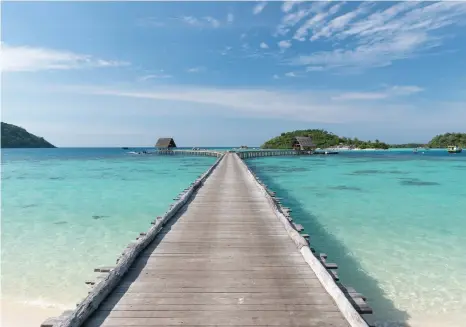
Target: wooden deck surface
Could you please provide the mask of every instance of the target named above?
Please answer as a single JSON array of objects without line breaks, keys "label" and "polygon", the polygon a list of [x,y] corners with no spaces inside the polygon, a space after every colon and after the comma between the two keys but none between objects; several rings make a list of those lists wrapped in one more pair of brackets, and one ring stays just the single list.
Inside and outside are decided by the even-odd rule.
[{"label": "wooden deck surface", "polygon": [[105,326],[336,326],[350,326],[300,253],[263,195],[235,154],[227,154],[187,206],[165,226],[163,230],[135,262],[116,289],[111,293],[85,323],[86,327]]}]

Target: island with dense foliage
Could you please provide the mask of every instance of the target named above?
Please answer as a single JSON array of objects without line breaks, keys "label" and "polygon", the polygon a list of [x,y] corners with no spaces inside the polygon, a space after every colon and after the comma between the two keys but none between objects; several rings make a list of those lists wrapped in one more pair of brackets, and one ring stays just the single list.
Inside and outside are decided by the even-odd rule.
[{"label": "island with dense foliage", "polygon": [[43,138],[32,134],[28,132],[23,128],[7,123],[1,122],[1,148],[55,148],[55,146],[48,142]]},{"label": "island with dense foliage", "polygon": [[466,148],[466,133],[446,133],[444,134],[438,135],[433,138],[432,139],[428,144],[428,147],[433,148],[445,148],[449,146],[458,146],[464,148]]},{"label": "island with dense foliage", "polygon": [[357,138],[353,138],[342,137],[321,129],[309,129],[307,130],[298,130],[291,132],[282,133],[282,134],[265,142],[261,147],[267,149],[291,149],[292,147],[294,137],[299,136],[306,136],[310,137],[317,148],[330,148],[338,146],[345,146],[350,148],[369,149],[388,149],[389,145],[378,140],[372,141],[362,141]]},{"label": "island with dense foliage", "polygon": [[390,144],[389,147],[392,148],[407,148],[411,149],[416,148],[424,148],[428,147],[426,144],[422,143],[407,143],[405,144]]}]

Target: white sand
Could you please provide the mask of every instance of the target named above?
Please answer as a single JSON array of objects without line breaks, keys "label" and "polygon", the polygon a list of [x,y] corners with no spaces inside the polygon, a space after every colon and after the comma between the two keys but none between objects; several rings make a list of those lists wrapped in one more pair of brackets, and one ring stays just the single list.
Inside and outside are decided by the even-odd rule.
[{"label": "white sand", "polygon": [[54,317],[59,315],[64,311],[57,308],[43,308],[36,306],[31,305],[8,302],[2,299],[1,302],[1,310],[0,314],[1,318],[1,322],[0,325],[3,327],[39,327],[41,323],[50,317]]}]

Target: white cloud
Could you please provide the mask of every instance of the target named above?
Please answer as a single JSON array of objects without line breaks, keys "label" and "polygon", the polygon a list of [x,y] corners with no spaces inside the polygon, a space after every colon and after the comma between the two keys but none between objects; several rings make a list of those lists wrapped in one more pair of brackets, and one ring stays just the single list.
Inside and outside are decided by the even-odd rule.
[{"label": "white cloud", "polygon": [[368,3],[362,3],[359,8],[351,12],[348,12],[329,21],[327,25],[321,26],[321,28],[314,33],[310,40],[314,41],[322,37],[330,37],[334,33],[342,30],[353,20],[360,15],[366,13],[369,9]]},{"label": "white cloud", "polygon": [[284,76],[289,77],[297,77],[297,75],[293,72],[288,72],[284,74],[286,75]]},{"label": "white cloud", "polygon": [[205,67],[199,66],[198,67],[194,67],[187,69],[187,72],[192,73],[197,73],[205,71]]},{"label": "white cloud", "polygon": [[209,27],[218,28],[220,25],[220,21],[215,18],[210,16],[206,16],[201,18],[197,18],[192,16],[184,16],[180,18],[186,24],[198,27]]},{"label": "white cloud", "polygon": [[323,71],[324,69],[324,67],[320,66],[310,66],[306,67],[306,72],[319,71]]},{"label": "white cloud", "polygon": [[222,51],[221,49],[220,53],[223,57],[224,56],[228,54],[232,49],[232,47],[230,46],[225,47]]},{"label": "white cloud", "polygon": [[267,4],[267,2],[266,1],[262,1],[260,2],[256,5],[254,6],[253,10],[253,14],[255,15],[259,14],[263,11]]},{"label": "white cloud", "polygon": [[294,7],[304,1],[300,1],[294,0],[296,1],[284,1],[281,8],[283,12],[287,13],[288,12],[292,10],[293,8]]},{"label": "white cloud", "polygon": [[[443,37],[452,35],[441,34],[439,30],[448,26],[464,24],[466,20],[466,3],[445,1],[432,3],[413,1],[407,1],[394,4],[383,10],[374,12],[375,3],[367,2],[363,3],[354,10],[335,17],[331,17],[332,12],[336,13],[340,8],[334,8],[338,5],[332,6],[329,10],[318,12],[297,29],[293,38],[302,41],[306,40],[307,36],[311,32],[310,40],[313,41],[326,38],[335,42],[345,41],[345,46],[329,51],[314,52],[307,55],[299,55],[291,60],[291,64],[319,66],[328,69],[340,69],[359,70],[374,67],[381,67],[391,65],[393,61],[415,57],[442,44]],[[285,15],[284,19],[289,16]]]},{"label": "white cloud", "polygon": [[418,86],[412,86],[406,85],[408,86],[392,86],[389,90],[390,93],[394,95],[408,95],[421,92],[425,90],[424,89]]},{"label": "white cloud", "polygon": [[227,17],[227,21],[228,23],[232,23],[234,20],[234,15],[232,13],[228,13]]},{"label": "white cloud", "polygon": [[247,34],[246,33],[242,33],[240,36],[240,38],[241,40],[245,38],[246,38]]},{"label": "white cloud", "polygon": [[389,96],[385,93],[381,92],[346,92],[332,98],[334,100],[344,101],[351,100],[378,100],[387,98]]},{"label": "white cloud", "polygon": [[201,21],[195,17],[191,16],[184,16],[180,18],[183,19],[181,20],[190,25],[197,26],[201,25]]},{"label": "white cloud", "polygon": [[[318,1],[316,2],[306,2],[302,5],[296,6],[296,5],[290,8],[288,6],[284,9],[289,9],[286,15],[282,19],[281,23],[277,26],[276,31],[276,35],[280,35],[283,36],[288,34],[291,30],[296,25],[311,14],[319,15],[319,17],[325,15],[327,7],[332,3],[329,1]],[[302,28],[299,33],[303,33],[304,28]],[[294,12],[291,12],[294,8],[298,9]]]},{"label": "white cloud", "polygon": [[1,68],[2,72],[31,72],[47,70],[63,70],[89,68],[120,67],[131,65],[127,62],[101,59],[88,55],[79,54],[68,51],[24,46],[10,46],[2,43],[1,56]]},{"label": "white cloud", "polygon": [[339,3],[332,6],[329,10],[320,12],[315,15],[304,23],[301,27],[298,28],[293,37],[295,39],[301,41],[305,41],[306,38],[310,30],[317,29],[321,27],[326,22],[325,19],[335,14],[339,11],[343,4],[344,3]]},{"label": "white cloud", "polygon": [[390,65],[393,60],[408,58],[412,56],[414,51],[423,45],[432,47],[438,45],[434,43],[427,44],[428,36],[422,33],[414,34],[404,33],[389,41],[370,44],[364,44],[350,50],[339,49],[332,51],[317,52],[308,56],[298,56],[290,62],[296,65],[313,65],[322,66],[328,69],[345,67],[350,68],[379,67]]},{"label": "white cloud", "polygon": [[291,41],[289,40],[283,40],[279,42],[278,41],[278,46],[283,50],[291,47]]},{"label": "white cloud", "polygon": [[354,100],[378,100],[397,97],[403,96],[407,96],[413,94],[418,93],[423,91],[423,89],[417,86],[394,86],[378,92],[345,92],[336,96],[331,99],[339,101],[345,100],[343,101]]},{"label": "white cloud", "polygon": [[[69,89],[73,92],[106,96],[112,96],[159,101],[173,101],[177,103],[188,103],[200,105],[210,112],[215,112],[219,115],[227,114],[242,117],[264,117],[282,119],[290,119],[306,122],[335,123],[360,123],[399,124],[418,116],[419,124],[428,123],[433,119],[441,119],[442,115],[456,114],[455,118],[452,122],[466,119],[466,112],[459,106],[442,106],[443,110],[426,110],[426,103],[417,105],[412,102],[402,102],[404,97],[395,94],[399,90],[413,92],[421,88],[409,86],[388,87],[378,92],[352,92],[335,90],[331,91],[315,91],[301,90],[286,91],[278,89],[201,87],[179,86],[163,86],[144,90],[131,88],[125,89],[117,89],[105,87],[82,87],[74,86]],[[429,103],[432,108],[438,107],[439,103]],[[356,100],[372,100],[368,101],[354,101]]]},{"label": "white cloud", "polygon": [[216,19],[212,17],[208,16],[203,18],[206,19],[204,20],[211,24],[212,27],[217,28],[220,26],[220,22]]},{"label": "white cloud", "polygon": [[274,74],[273,77],[273,79],[279,79],[279,76],[276,74]]},{"label": "white cloud", "polygon": [[173,76],[168,74],[164,74],[162,70],[162,72],[158,74],[151,74],[142,76],[137,79],[140,81],[146,81],[152,79],[163,79],[172,78]]},{"label": "white cloud", "polygon": [[264,49],[268,49],[270,47],[264,42],[263,41],[260,45],[260,48]]}]

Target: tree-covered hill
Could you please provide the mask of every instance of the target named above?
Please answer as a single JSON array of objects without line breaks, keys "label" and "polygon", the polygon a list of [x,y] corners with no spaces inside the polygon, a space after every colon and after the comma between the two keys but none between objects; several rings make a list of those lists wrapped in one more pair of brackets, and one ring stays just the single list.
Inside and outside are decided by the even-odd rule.
[{"label": "tree-covered hill", "polygon": [[434,148],[444,148],[448,146],[459,146],[463,148],[466,148],[466,133],[446,133],[444,134],[435,136],[428,144],[429,147]]},{"label": "tree-covered hill", "polygon": [[44,138],[36,136],[28,132],[23,128],[14,125],[1,122],[1,148],[54,148],[55,146],[46,141]]},{"label": "tree-covered hill", "polygon": [[307,130],[295,130],[297,131],[283,133],[279,136],[273,138],[265,142],[261,147],[271,149],[292,149],[293,139],[296,136],[307,136],[311,137],[313,142],[317,148],[327,148],[339,145],[351,146],[362,149],[370,148],[383,149],[388,149],[389,145],[378,140],[373,141],[362,141],[356,138],[353,139],[345,137],[341,137],[324,130],[314,129]]},{"label": "tree-covered hill", "polygon": [[392,148],[419,148],[426,147],[426,144],[420,143],[408,143],[404,144],[390,144],[389,147]]}]

